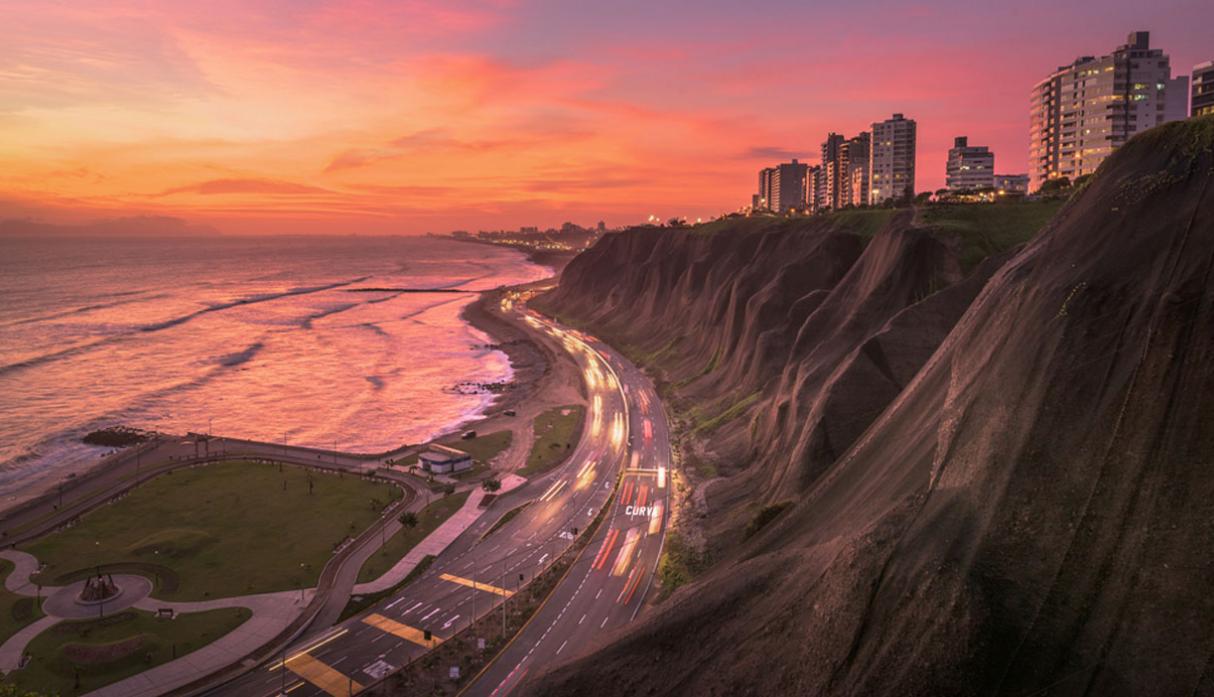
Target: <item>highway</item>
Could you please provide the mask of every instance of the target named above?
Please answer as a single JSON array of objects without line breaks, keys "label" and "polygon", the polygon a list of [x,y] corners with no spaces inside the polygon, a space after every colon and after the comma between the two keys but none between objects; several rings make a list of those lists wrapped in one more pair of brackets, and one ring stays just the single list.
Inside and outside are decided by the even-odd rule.
[{"label": "highway", "polygon": [[[600,633],[631,620],[642,603],[657,564],[669,510],[669,439],[665,421],[649,380],[608,347],[577,332],[566,330],[519,305],[506,304],[503,310],[560,342],[580,367],[591,404],[580,440],[564,464],[497,499],[492,509],[450,545],[421,577],[367,612],[299,641],[276,659],[208,693],[218,695],[351,695],[396,671],[498,606],[567,550],[618,490],[619,494],[591,543],[549,600],[504,652],[469,686],[472,694],[505,694],[534,664],[566,657]],[[529,501],[519,514],[491,534],[486,534],[501,515]]]},{"label": "highway", "polygon": [[654,389],[646,376],[604,344],[584,337],[588,344],[610,363],[624,388],[628,406],[631,441],[616,498],[607,517],[564,580],[544,606],[508,647],[460,694],[470,697],[507,695],[533,670],[570,657],[603,633],[632,621],[637,616],[654,576],[664,541],[670,506],[670,445],[668,425]]}]

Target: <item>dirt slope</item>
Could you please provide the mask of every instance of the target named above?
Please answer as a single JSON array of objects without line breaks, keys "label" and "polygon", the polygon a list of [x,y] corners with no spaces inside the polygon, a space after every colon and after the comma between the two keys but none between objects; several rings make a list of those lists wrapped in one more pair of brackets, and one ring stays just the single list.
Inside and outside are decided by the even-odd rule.
[{"label": "dirt slope", "polygon": [[[950,275],[929,243],[913,244],[895,223],[859,253],[874,256],[870,271],[848,279],[862,262],[796,298],[768,330],[744,332],[737,314],[766,284],[727,291],[707,283],[716,269],[699,269],[700,284],[661,289],[640,269],[602,284],[600,298],[623,300],[644,320],[662,313],[654,292],[740,293],[708,313],[664,316],[697,336],[699,358],[729,346],[722,369],[764,385],[767,404],[755,403],[752,435],[735,435],[756,459],[729,487],[765,500],[792,498],[794,505],[715,568],[592,654],[528,679],[527,694],[1120,695],[1214,694],[1214,407],[1214,117],[1156,128],[1122,148],[1041,235],[1002,266],[969,303],[957,283],[932,296],[918,293]],[[894,395],[867,429],[841,428],[821,393],[862,391],[883,381]],[[744,356],[769,330],[789,351],[774,375]],[[946,329],[948,312],[929,313],[929,301],[965,311],[935,350],[929,334]],[[878,258],[890,255],[900,271],[880,277]],[[869,317],[863,300],[883,294],[887,299]],[[552,304],[571,312],[575,286]],[[904,267],[929,258],[921,276]],[[932,354],[920,370],[914,352]]]}]

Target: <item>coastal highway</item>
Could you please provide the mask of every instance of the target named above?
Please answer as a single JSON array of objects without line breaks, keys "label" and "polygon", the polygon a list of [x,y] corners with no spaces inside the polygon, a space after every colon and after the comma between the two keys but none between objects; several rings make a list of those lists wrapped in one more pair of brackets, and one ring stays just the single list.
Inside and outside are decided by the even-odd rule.
[{"label": "coastal highway", "polygon": [[[647,379],[603,345],[508,302],[503,309],[561,343],[579,365],[591,403],[581,437],[569,458],[560,466],[497,499],[493,509],[452,543],[417,580],[360,615],[301,640],[274,660],[208,693],[219,695],[349,695],[394,672],[509,599],[525,583],[552,564],[590,524],[618,489],[620,495],[593,539],[596,558],[590,582],[582,571],[590,552],[588,548],[542,610],[490,668],[472,686],[479,690],[504,669],[504,676],[517,675],[516,665],[560,658],[601,631],[632,619],[650,583],[664,534],[669,501],[665,462],[656,455],[670,450],[664,421]],[[572,600],[587,614],[600,609],[592,632],[588,620],[559,630],[567,638],[553,643],[551,633],[536,635],[542,623],[553,624],[548,613]],[[527,503],[509,522],[489,534],[491,527],[506,512]],[[523,659],[515,660],[515,652],[527,649]]]},{"label": "coastal highway", "polygon": [[570,657],[603,634],[636,618],[655,574],[663,545],[670,507],[670,444],[668,424],[650,379],[607,346],[588,337],[579,337],[608,362],[623,386],[628,408],[630,444],[616,497],[607,517],[548,601],[498,657],[461,693],[469,697],[489,696],[500,697],[510,693],[529,673]]}]

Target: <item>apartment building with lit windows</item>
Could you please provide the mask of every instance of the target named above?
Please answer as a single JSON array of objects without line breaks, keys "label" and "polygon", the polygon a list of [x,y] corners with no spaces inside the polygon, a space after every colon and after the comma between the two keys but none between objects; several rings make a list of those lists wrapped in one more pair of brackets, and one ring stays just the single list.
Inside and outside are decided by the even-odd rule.
[{"label": "apartment building with lit windows", "polygon": [[806,208],[809,195],[807,188],[808,166],[794,158],[790,163],[783,163],[776,166],[762,169],[759,174],[759,192],[753,197],[752,208],[756,210],[765,210],[782,213],[791,210],[802,210]]},{"label": "apartment building with lit windows", "polygon": [[962,136],[954,138],[954,147],[949,150],[946,165],[946,187],[952,192],[994,189],[994,153],[986,146],[969,146],[967,137]]},{"label": "apartment building with lit windows", "polygon": [[1150,48],[1149,32],[1142,31],[1129,34],[1126,43],[1110,54],[1100,57],[1082,56],[1069,65],[1060,67],[1032,88],[1030,105],[1030,184],[1035,191],[1047,179],[1065,177],[1071,179],[1093,173],[1105,158],[1135,134],[1166,122],[1186,118],[1188,90],[1188,76],[1171,78],[1170,58],[1159,48]]},{"label": "apartment building with lit windows", "polygon": [[1191,116],[1214,115],[1214,61],[1208,61],[1195,66],[1192,72]]},{"label": "apartment building with lit windows", "polygon": [[916,122],[897,113],[886,121],[873,123],[872,130],[869,183],[869,201],[871,205],[879,205],[889,201],[909,200],[914,197],[916,146]]}]

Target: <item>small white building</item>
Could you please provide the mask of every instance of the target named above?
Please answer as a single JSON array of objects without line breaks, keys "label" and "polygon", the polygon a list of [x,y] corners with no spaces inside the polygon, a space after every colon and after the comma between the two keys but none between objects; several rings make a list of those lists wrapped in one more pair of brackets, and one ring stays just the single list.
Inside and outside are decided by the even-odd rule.
[{"label": "small white building", "polygon": [[425,451],[419,455],[419,460],[423,469],[433,474],[445,474],[461,472],[471,469],[473,465],[472,457],[468,453],[440,444],[433,444]]}]

